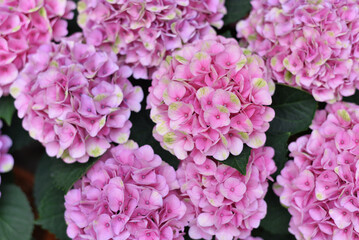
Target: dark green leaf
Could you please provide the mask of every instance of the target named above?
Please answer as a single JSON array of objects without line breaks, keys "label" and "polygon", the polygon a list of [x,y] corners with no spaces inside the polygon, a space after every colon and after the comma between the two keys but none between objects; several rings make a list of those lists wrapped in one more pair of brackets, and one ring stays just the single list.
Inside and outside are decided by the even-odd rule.
[{"label": "dark green leaf", "polygon": [[14,184],[15,182],[14,172],[12,171],[5,173],[1,173],[1,184]]},{"label": "dark green leaf", "polygon": [[252,232],[252,236],[259,237],[260,237],[264,240],[274,240],[272,239],[279,240],[295,240],[295,237],[291,234],[289,232],[286,234],[273,234],[267,231],[261,227],[257,228],[259,229],[254,229]]},{"label": "dark green leaf", "polygon": [[[275,148],[275,155],[274,159],[278,168],[277,174],[281,170],[288,159],[288,138],[294,135],[308,130],[317,108],[317,104],[313,97],[308,93],[292,87],[277,84],[275,93],[273,97],[273,102],[271,106],[275,111],[275,118],[270,124],[270,128],[267,134],[267,138],[266,145]],[[265,230],[265,235],[260,235],[266,239],[291,239],[294,237],[289,237],[288,227],[290,216],[287,210],[282,206],[280,204],[279,198],[275,195],[271,187],[270,187],[265,199],[267,203],[267,215],[261,222],[261,228]]]},{"label": "dark green leaf", "polygon": [[277,85],[275,93],[273,97],[273,101],[271,106],[275,111],[275,117],[270,124],[270,128],[268,132],[269,133],[275,134],[287,132],[294,134],[307,130],[313,119],[315,112],[317,108],[317,104],[311,94],[295,88],[282,85]]},{"label": "dark green leaf", "polygon": [[28,132],[22,128],[22,120],[20,119],[15,115],[12,120],[11,126],[5,126],[2,130],[3,133],[7,135],[12,139],[14,140],[12,146],[10,150],[12,152],[19,150],[26,146],[28,146],[36,142],[35,140],[30,137]]},{"label": "dark green leaf", "polygon": [[40,205],[40,203],[43,198],[48,190],[54,187],[53,184],[54,184],[51,177],[51,171],[50,171],[53,164],[53,161],[46,155],[44,155],[38,163],[38,164],[35,175],[34,192],[34,197],[36,205],[38,208]]},{"label": "dark green leaf", "polygon": [[351,102],[356,104],[359,105],[359,91],[356,91],[355,94],[349,97],[345,97],[344,96],[343,101],[347,102]]},{"label": "dark green leaf", "polygon": [[[66,229],[67,227],[64,218],[64,213],[65,209],[64,204],[64,198],[65,192],[54,187],[50,187],[46,192],[44,196],[41,200],[38,210],[39,214],[39,219],[35,222],[43,228],[47,230],[56,235],[57,238],[61,240],[67,240],[69,239],[66,234]],[[51,182],[51,178],[47,180]]]},{"label": "dark green leaf", "polygon": [[233,37],[231,31],[229,30],[225,31],[224,32],[219,35],[221,35],[227,38],[232,38]]},{"label": "dark green leaf", "polygon": [[287,209],[283,207],[280,203],[279,199],[275,194],[273,191],[271,185],[268,191],[268,192],[265,198],[265,200],[267,204],[267,213],[266,217],[262,220],[260,226],[266,230],[267,231],[273,234],[286,234],[290,233],[288,231],[290,216]]},{"label": "dark green leaf", "polygon": [[[185,232],[184,239],[187,240],[192,240],[192,239],[189,235],[188,233],[189,227],[187,227],[185,228]],[[215,240],[215,237],[212,237],[212,240]],[[198,240],[205,240],[201,238],[201,239]]]},{"label": "dark green leaf", "polygon": [[[155,125],[150,117],[150,110],[146,110],[146,100],[142,101],[142,107],[140,112],[136,113],[132,112],[130,120],[132,124],[131,133],[130,139],[134,140],[136,142],[141,146],[146,144],[151,146],[156,154],[158,155],[166,162],[176,169],[178,168],[179,161],[176,157],[166,150],[163,149],[158,141],[154,139],[152,132]],[[130,78],[133,84],[141,87],[144,93],[144,99],[148,97],[148,90],[151,85],[151,81],[147,80],[135,79]]]},{"label": "dark green leaf", "polygon": [[231,155],[224,161],[220,162],[222,163],[230,166],[238,170],[242,175],[246,175],[246,168],[249,158],[251,152],[251,148],[247,147],[249,146],[244,145],[243,149],[240,155],[237,156]]},{"label": "dark green leaf", "polygon": [[[74,12],[74,17],[70,20],[68,20],[68,34],[69,36],[75,33],[79,32],[83,31],[82,30],[79,26],[77,22],[78,16],[78,11],[76,10],[72,12]],[[80,1],[78,0],[74,0],[76,4]]]},{"label": "dark green leaf", "polygon": [[66,224],[64,218],[64,199],[65,191],[56,188],[55,184],[52,177],[52,169],[56,162],[61,161],[60,159],[52,159],[45,155],[39,162],[35,177],[34,196],[36,204],[38,208],[39,218],[36,222],[38,225],[56,235],[57,238],[63,240],[68,240],[66,233]]},{"label": "dark green leaf", "polygon": [[131,117],[131,121],[133,125],[131,131],[131,135],[130,139],[135,141],[141,146],[146,144],[151,146],[156,154],[158,154],[161,158],[172,166],[177,169],[179,161],[176,157],[166,150],[163,149],[160,144],[153,136],[152,132],[155,125],[150,118],[150,111],[142,109],[140,113],[132,113]]},{"label": "dark green leaf", "polygon": [[5,97],[1,97],[0,100],[0,119],[3,119],[9,127],[11,124],[12,117],[15,111],[14,100],[9,96]]},{"label": "dark green leaf", "polygon": [[227,9],[227,13],[224,17],[224,24],[226,25],[230,24],[235,23],[241,19],[245,18],[247,16],[251,9],[250,0],[226,0],[225,3]]},{"label": "dark green leaf", "polygon": [[1,186],[0,211],[0,240],[27,240],[31,239],[31,237],[34,225],[34,217],[29,203],[25,195],[20,188],[15,185],[11,184],[5,184]]},{"label": "dark green leaf", "polygon": [[267,135],[266,146],[270,146],[274,148],[275,150],[275,154],[274,158],[277,168],[277,172],[278,172],[283,168],[285,163],[288,159],[288,141],[290,134],[289,132],[286,132],[275,135],[268,133]]},{"label": "dark green leaf", "polygon": [[53,161],[53,163],[51,169],[52,173],[52,177],[56,186],[62,190],[66,192],[72,187],[74,183],[82,177],[96,162],[99,158],[90,158],[88,162],[84,163],[78,163],[78,162],[70,164],[65,163],[60,159],[49,158],[48,161]]}]

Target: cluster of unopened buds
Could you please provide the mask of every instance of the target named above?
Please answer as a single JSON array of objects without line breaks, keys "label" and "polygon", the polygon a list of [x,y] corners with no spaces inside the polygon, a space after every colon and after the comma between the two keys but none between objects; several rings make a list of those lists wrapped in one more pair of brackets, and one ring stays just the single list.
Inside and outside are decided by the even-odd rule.
[{"label": "cluster of unopened buds", "polygon": [[207,158],[205,162],[200,165],[195,163],[191,158],[181,161],[177,174],[178,180],[180,184],[182,196],[192,205],[194,216],[190,218],[189,227],[189,234],[192,239],[212,239],[214,235],[218,240],[245,239],[250,235],[253,228],[257,228],[266,214],[267,208],[264,198],[268,188],[268,179],[270,179],[270,175],[276,171],[276,167],[273,159],[274,153],[274,149],[267,147],[252,150],[246,169],[246,176],[240,174],[236,169]]},{"label": "cluster of unopened buds", "polygon": [[88,171],[84,177],[75,184],[74,189],[70,190],[65,197],[65,203],[66,209],[65,218],[68,225],[67,232],[68,236],[75,240],[86,239],[108,240],[113,239],[131,239],[135,240],[158,239],[170,240],[175,239],[183,239],[184,228],[187,224],[186,214],[187,210],[186,204],[178,194],[179,185],[176,179],[176,172],[172,167],[162,161],[160,157],[154,154],[153,149],[147,145],[140,147],[134,142],[130,141],[123,145],[113,147]]},{"label": "cluster of unopened buds", "polygon": [[184,43],[190,42],[208,35],[215,35],[215,30],[210,26],[212,25],[218,28],[222,27],[223,23],[222,19],[226,11],[223,1],[201,0],[160,1],[154,0],[140,1],[136,0],[114,1],[99,0],[95,1],[91,0],[83,0],[78,3],[79,16],[78,22],[82,29],[87,42],[97,47],[105,48],[118,54],[120,59],[133,69],[135,79],[138,78],[150,79],[153,71],[157,68],[161,61],[172,51],[182,47]]},{"label": "cluster of unopened buds", "polygon": [[31,137],[39,141],[44,145],[49,156],[61,157],[67,163],[88,161],[89,157],[97,157],[103,154],[110,146],[110,142],[123,143],[128,140],[132,124],[129,120],[131,110],[140,111],[140,103],[143,98],[143,93],[141,87],[133,87],[127,79],[131,74],[129,67],[119,66],[116,55],[97,50],[94,46],[82,43],[82,35],[75,35],[70,38],[64,40],[59,44],[54,43],[42,45],[37,52],[28,57],[28,61],[20,75],[11,87],[11,95],[16,98],[15,105],[18,110],[19,117],[23,119],[23,127],[29,131]]},{"label": "cluster of unopened buds", "polygon": [[238,37],[243,37],[249,42],[249,48],[265,58],[270,69],[274,80],[294,86],[298,86],[312,93],[317,101],[332,102],[339,100],[344,96],[352,95],[359,86],[359,1],[345,0],[340,1],[334,0],[317,1],[313,0],[283,1],[251,0],[253,8],[248,19],[241,21],[237,24]]},{"label": "cluster of unopened buds", "polygon": [[349,103],[338,102],[332,105],[327,105],[326,109],[317,111],[311,127],[313,133],[301,137],[289,145],[290,155],[293,159],[288,162],[277,178],[277,182],[274,188],[275,192],[280,196],[281,203],[288,208],[289,212],[292,216],[289,231],[299,239],[321,239],[346,240],[359,238],[359,204],[358,195],[359,163],[357,159],[359,152],[359,106]]},{"label": "cluster of unopened buds", "polygon": [[207,156],[212,156],[218,160],[224,160],[228,158],[229,154],[238,155],[242,152],[243,142],[252,148],[257,148],[263,146],[266,140],[265,132],[269,127],[269,122],[274,118],[274,110],[266,105],[271,105],[271,95],[273,91],[273,82],[267,81],[266,68],[262,59],[240,48],[236,40],[218,36],[196,41],[175,52],[163,62],[153,76],[152,85],[149,91],[148,104],[151,109],[151,118],[156,124],[154,131],[154,137],[161,142],[162,146],[170,151],[180,159],[185,159],[190,153],[196,163],[200,164],[204,162]]},{"label": "cluster of unopened buds", "polygon": [[72,11],[76,6],[74,2],[70,0],[48,0],[38,1],[16,0],[6,0],[0,2],[0,96],[9,94],[9,88],[12,82],[16,79],[19,70],[21,70],[26,63],[28,54],[33,53],[41,44],[48,43],[53,39],[58,40],[67,35],[67,24],[66,19],[72,19],[74,15]]},{"label": "cluster of unopened buds", "polygon": [[[8,136],[1,134],[1,129],[3,126],[3,124],[1,120],[0,121],[0,173],[4,173],[8,172],[12,169],[14,164],[14,160],[12,156],[8,152],[10,148],[12,145],[12,141]],[[0,184],[1,182],[1,175],[0,177]],[[0,193],[0,198],[1,196],[1,191]]]}]

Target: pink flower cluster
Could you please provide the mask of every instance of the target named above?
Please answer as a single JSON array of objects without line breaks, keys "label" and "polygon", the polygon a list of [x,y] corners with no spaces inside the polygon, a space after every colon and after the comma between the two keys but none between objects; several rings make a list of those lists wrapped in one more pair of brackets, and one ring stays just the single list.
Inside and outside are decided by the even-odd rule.
[{"label": "pink flower cluster", "polygon": [[322,239],[345,240],[359,239],[359,200],[358,196],[359,164],[357,157],[359,153],[359,106],[349,103],[338,102],[332,105],[327,105],[326,109],[317,111],[311,127],[312,133],[299,138],[289,145],[290,155],[293,159],[288,162],[277,178],[277,182],[274,189],[283,205],[287,207],[292,216],[289,231],[299,239]]},{"label": "pink flower cluster", "polygon": [[78,22],[82,29],[88,43],[105,48],[118,54],[122,61],[133,68],[135,78],[149,79],[162,60],[173,50],[182,47],[182,45],[209,34],[216,34],[211,25],[221,28],[223,24],[222,18],[226,12],[223,0],[166,0],[162,1],[154,0],[141,1],[137,0],[123,0],[117,1],[99,0],[95,1],[91,0],[83,0],[78,3],[79,16]]},{"label": "pink flower cluster", "polygon": [[[11,140],[8,136],[4,135],[1,134],[1,130],[0,132],[0,173],[4,173],[8,172],[12,169],[14,164],[14,160],[12,156],[9,154],[8,153],[9,150],[12,145],[12,141]],[[0,119],[0,131],[3,125],[2,121]],[[0,184],[1,182],[1,175],[0,177]],[[0,198],[1,196],[1,191],[0,193]]]},{"label": "pink flower cluster", "polygon": [[8,95],[11,83],[17,78],[18,71],[22,69],[27,59],[28,54],[33,53],[42,44],[50,42],[52,39],[59,40],[67,34],[67,23],[65,19],[69,19],[73,18],[73,12],[71,12],[76,6],[74,2],[70,0],[7,0],[0,1],[0,98],[3,94]]},{"label": "pink flower cluster", "polygon": [[155,138],[161,142],[162,146],[170,151],[180,159],[185,159],[190,152],[196,163],[201,164],[205,161],[206,156],[212,156],[218,160],[224,160],[228,158],[229,154],[240,155],[244,142],[253,149],[264,145],[266,138],[265,132],[269,127],[269,122],[274,118],[274,112],[272,108],[265,106],[271,104],[271,95],[274,88],[274,84],[266,79],[266,68],[262,59],[256,55],[252,55],[246,50],[242,50],[234,39],[229,39],[219,36],[196,41],[175,52],[163,62],[153,76],[152,85],[149,90],[148,104],[151,109],[151,118],[156,124],[154,131]]},{"label": "pink flower cluster", "polygon": [[241,175],[236,169],[207,158],[203,164],[199,165],[194,162],[191,157],[181,162],[177,174],[178,180],[180,184],[183,197],[190,202],[193,206],[194,217],[190,219],[189,228],[189,234],[192,239],[210,239],[214,236],[219,240],[245,239],[250,235],[253,228],[257,228],[266,214],[267,206],[264,197],[268,188],[268,184],[267,180],[271,174],[275,172],[276,168],[273,158],[274,154],[274,149],[267,147],[252,150],[247,167],[246,176]]},{"label": "pink flower cluster", "polygon": [[249,43],[250,49],[265,57],[274,79],[279,82],[294,86],[298,86],[312,93],[317,101],[326,102],[334,102],[343,98],[341,97],[354,95],[355,89],[359,87],[359,2],[354,0],[299,0],[295,1],[265,0],[251,0],[253,8],[248,19],[241,21],[237,24],[238,37],[244,37]]},{"label": "pink flower cluster", "polygon": [[47,44],[40,47],[37,52],[29,56],[29,60],[17,79],[11,87],[11,95],[16,98],[15,105],[18,110],[19,117],[23,118],[23,127],[29,131],[31,137],[39,141],[44,145],[49,156],[61,157],[65,162],[70,163],[75,161],[85,162],[91,157],[97,157],[103,154],[110,146],[110,142],[123,143],[128,140],[132,124],[129,120],[131,110],[140,111],[140,103],[143,98],[143,93],[141,87],[133,87],[126,78],[131,75],[131,71],[128,67],[118,66],[116,55],[97,50],[91,45],[83,44],[81,35],[76,35],[71,38],[65,40],[59,44]]},{"label": "pink flower cluster", "polygon": [[69,237],[75,240],[89,239],[104,240],[116,240],[125,239],[142,240],[159,239],[164,240],[183,239],[184,226],[187,225],[186,215],[187,209],[186,205],[177,195],[178,184],[175,170],[170,166],[162,161],[160,157],[154,154],[153,149],[147,145],[138,148],[136,143],[130,141],[125,145],[121,145],[112,148],[90,169],[84,177],[75,184],[74,189],[70,190],[65,197],[65,218],[68,225],[67,232]]}]

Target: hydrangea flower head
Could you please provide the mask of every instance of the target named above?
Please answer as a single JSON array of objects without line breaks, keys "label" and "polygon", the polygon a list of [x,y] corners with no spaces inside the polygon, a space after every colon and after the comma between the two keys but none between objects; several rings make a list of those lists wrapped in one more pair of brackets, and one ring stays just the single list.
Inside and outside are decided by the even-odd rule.
[{"label": "hydrangea flower head", "polygon": [[76,6],[74,2],[70,0],[4,0],[0,2],[0,96],[9,94],[9,88],[12,82],[16,79],[19,70],[21,70],[27,59],[28,54],[33,53],[42,44],[50,42],[52,39],[59,40],[67,34],[67,23],[65,19],[69,19],[73,18],[73,12],[71,12]]},{"label": "hydrangea flower head", "polygon": [[267,206],[264,197],[268,188],[268,184],[267,180],[271,174],[275,172],[276,168],[273,158],[274,154],[274,150],[268,146],[256,149],[252,149],[247,167],[245,176],[241,175],[236,169],[213,160],[207,158],[205,162],[200,165],[195,163],[191,157],[181,162],[177,174],[178,180],[180,184],[183,197],[192,204],[194,217],[192,217],[189,226],[189,234],[192,239],[210,239],[214,236],[219,240],[244,239],[250,236],[252,229],[258,227],[262,218],[266,215]]},{"label": "hydrangea flower head", "polygon": [[124,145],[113,147],[88,171],[86,175],[75,184],[73,189],[69,191],[65,197],[65,219],[68,225],[67,232],[68,236],[74,240],[91,239],[103,240],[116,239],[142,240],[153,239],[183,239],[184,227],[187,223],[186,216],[187,208],[185,203],[179,197],[176,191],[179,187],[174,169],[166,163],[162,162],[161,158],[153,153],[153,149],[147,145],[139,147],[133,141],[129,141]]},{"label": "hydrangea flower head", "polygon": [[350,240],[359,238],[359,207],[358,192],[359,164],[357,157],[359,153],[359,106],[349,103],[338,102],[332,105],[327,105],[326,109],[317,111],[311,127],[312,133],[299,138],[289,145],[290,155],[293,159],[288,162],[277,178],[277,182],[274,189],[283,205],[287,207],[291,216],[289,231],[299,239],[319,239]]},{"label": "hydrangea flower head", "polygon": [[131,123],[129,119],[131,111],[140,111],[140,103],[143,98],[143,93],[141,87],[133,87],[127,78],[132,72],[128,67],[118,66],[116,55],[97,50],[91,45],[81,43],[81,35],[76,35],[58,44],[50,44],[42,45],[37,52],[29,56],[29,60],[17,79],[11,87],[11,95],[16,98],[15,103],[19,117],[23,119],[23,127],[29,131],[31,137],[39,141],[44,145],[49,156],[61,157],[66,162],[70,163],[75,161],[86,162],[90,157],[97,157],[103,154],[110,146],[110,142],[123,143],[127,141],[130,133]]},{"label": "hydrangea flower head", "polygon": [[226,12],[223,0],[167,0],[163,1],[153,0],[142,1],[136,0],[125,0],[117,1],[99,0],[95,1],[91,0],[83,0],[78,3],[79,16],[77,20],[83,31],[88,43],[105,48],[118,54],[122,60],[134,70],[134,78],[140,78],[147,79],[151,78],[152,72],[169,53],[175,49],[180,48],[185,43],[191,42],[206,35],[215,33],[211,25],[220,28],[223,24],[222,18]]},{"label": "hydrangea flower head", "polygon": [[243,37],[249,42],[249,48],[265,58],[275,80],[292,86],[297,86],[312,93],[317,101],[326,102],[334,102],[342,99],[342,96],[351,96],[359,86],[359,2],[354,0],[327,0],[323,1],[311,0],[286,1],[272,0],[251,0],[253,7],[249,17],[237,24],[238,37]]},{"label": "hydrangea flower head", "polygon": [[[8,172],[12,169],[14,164],[14,160],[12,156],[9,154],[8,153],[9,150],[12,145],[12,141],[8,136],[1,134],[1,130],[0,132],[0,173],[4,173]],[[0,119],[0,131],[3,125],[2,121]],[[0,184],[1,182],[1,175],[0,177]],[[1,191],[0,193],[0,198],[1,196]]]},{"label": "hydrangea flower head", "polygon": [[204,162],[207,156],[212,156],[218,160],[225,160],[230,154],[237,155],[241,154],[244,142],[253,149],[263,146],[266,139],[265,131],[269,128],[269,122],[274,118],[274,110],[265,105],[270,105],[273,83],[266,78],[266,68],[262,59],[256,55],[251,55],[247,50],[242,50],[234,39],[229,39],[219,36],[197,41],[175,52],[162,63],[158,70],[154,73],[149,96],[147,100],[151,111],[151,118],[156,124],[154,131],[155,138],[161,142],[162,146],[170,151],[180,159],[185,159],[190,152],[194,156],[194,160],[200,164]]}]

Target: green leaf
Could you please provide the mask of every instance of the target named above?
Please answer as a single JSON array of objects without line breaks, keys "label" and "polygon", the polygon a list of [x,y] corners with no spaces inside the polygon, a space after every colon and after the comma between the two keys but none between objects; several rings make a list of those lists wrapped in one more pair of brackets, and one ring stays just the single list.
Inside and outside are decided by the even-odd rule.
[{"label": "green leaf", "polygon": [[36,173],[35,178],[34,194],[35,202],[38,208],[39,219],[35,222],[43,228],[55,234],[58,239],[64,240],[68,240],[68,237],[66,235],[66,224],[64,218],[64,213],[65,209],[64,204],[64,199],[65,191],[56,188],[55,184],[52,177],[52,171],[53,167],[57,161],[62,161],[59,159],[52,159],[46,155],[39,161]]},{"label": "green leaf", "polygon": [[3,119],[9,127],[11,125],[12,117],[15,111],[14,100],[9,96],[5,97],[1,97],[0,100],[0,119]]},{"label": "green leaf", "polygon": [[224,17],[224,24],[226,25],[230,24],[235,23],[241,19],[245,18],[247,16],[251,9],[250,0],[226,0],[225,3],[225,5],[227,9],[227,13]]},{"label": "green leaf", "polygon": [[52,158],[46,155],[39,161],[35,177],[34,195],[35,201],[38,208],[39,218],[36,222],[38,225],[56,235],[57,239],[64,240],[69,240],[66,234],[66,229],[67,227],[64,218],[65,207],[64,206],[64,196],[76,181],[81,178],[96,161],[96,159],[90,159],[87,163],[79,164],[81,163],[67,164],[60,159]]},{"label": "green leaf", "polygon": [[[183,236],[184,238],[184,240],[193,240],[189,235],[188,233],[189,229],[189,227],[185,227],[185,235]],[[215,238],[213,235],[212,240],[215,240]],[[200,239],[198,240],[206,240],[202,238]]]},{"label": "green leaf", "polygon": [[314,117],[315,112],[317,108],[317,103],[311,94],[295,88],[282,85],[276,85],[276,90],[274,95],[272,99],[273,101],[271,106],[275,111],[275,117],[270,124],[270,128],[267,133],[277,134],[287,132],[294,134],[307,130],[312,121]]},{"label": "green leaf", "polygon": [[344,96],[343,101],[348,102],[354,103],[358,105],[359,105],[359,91],[356,91],[355,94],[349,97],[345,97]]},{"label": "green leaf", "polygon": [[273,234],[289,234],[288,230],[290,218],[290,215],[287,209],[283,207],[280,203],[279,199],[275,194],[273,191],[271,185],[268,190],[268,192],[265,198],[265,200],[267,204],[267,213],[266,217],[262,220],[260,226],[266,230],[267,231]]},{"label": "green leaf", "polygon": [[286,132],[279,134],[275,135],[268,133],[267,134],[266,146],[270,146],[274,148],[275,149],[275,153],[274,160],[276,164],[277,168],[277,172],[279,172],[284,166],[284,165],[288,159],[288,140],[290,136],[290,132]]},{"label": "green leaf", "polygon": [[155,125],[150,118],[150,110],[144,110],[144,108],[138,113],[132,113],[131,117],[131,121],[133,125],[131,129],[131,134],[130,138],[139,144],[139,146],[145,145],[149,145],[153,148],[154,152],[160,156],[162,160],[173,166],[176,170],[180,161],[168,151],[162,148],[160,144],[153,136],[152,132]]},{"label": "green leaf", "polygon": [[68,164],[62,161],[61,159],[49,158],[48,161],[53,161],[53,163],[51,169],[52,173],[52,177],[56,186],[60,189],[66,192],[72,187],[74,183],[78,180],[96,163],[99,158],[90,158],[88,162],[84,163],[80,163],[76,162],[77,163]]},{"label": "green leaf", "polygon": [[242,175],[246,175],[246,168],[249,158],[251,152],[251,148],[247,147],[249,146],[244,145],[242,152],[238,156],[230,155],[226,160],[221,162],[222,163],[232,167],[238,170]]},{"label": "green leaf", "polygon": [[35,175],[34,192],[34,197],[36,206],[39,207],[41,201],[44,197],[47,191],[52,188],[54,183],[53,182],[51,176],[51,171],[50,171],[53,164],[53,161],[46,155],[44,155],[39,162],[36,171]]},{"label": "green leaf", "polygon": [[40,145],[40,143],[39,143],[30,137],[28,132],[22,128],[22,120],[18,118],[15,114],[12,120],[11,126],[6,126],[6,124],[2,130],[2,132],[6,135],[7,135],[12,139],[14,140],[11,148],[10,151],[12,153],[23,148],[32,144],[36,144]]},{"label": "green leaf", "polygon": [[232,34],[230,30],[227,30],[222,33],[219,34],[227,38],[233,38]]},{"label": "green leaf", "polygon": [[274,240],[272,239],[279,240],[295,240],[295,239],[294,235],[293,235],[288,232],[287,234],[273,234],[267,231],[261,227],[257,228],[259,229],[254,229],[252,232],[252,236],[256,237],[260,237],[264,240]]},{"label": "green leaf", "polygon": [[5,184],[1,186],[0,211],[0,240],[27,240],[31,239],[32,232],[34,227],[34,217],[29,203],[25,195],[20,188],[15,185],[11,184]]},{"label": "green leaf", "polygon": [[[141,146],[146,145],[146,144],[151,146],[156,154],[160,156],[163,160],[176,169],[177,169],[180,161],[173,155],[168,151],[162,148],[159,142],[154,139],[152,132],[155,125],[153,121],[151,120],[150,115],[150,110],[146,110],[146,100],[142,101],[142,107],[140,112],[136,113],[132,112],[130,120],[132,124],[130,139],[134,140],[136,142]],[[151,85],[151,81],[139,79],[130,78],[133,84],[141,87],[144,92],[144,99],[148,97],[148,90]]]},{"label": "green leaf", "polygon": [[[35,222],[43,228],[47,230],[56,235],[57,238],[61,240],[67,240],[69,239],[66,234],[66,230],[67,226],[64,217],[64,213],[65,209],[64,204],[64,198],[65,192],[54,187],[50,187],[46,192],[44,196],[41,200],[38,210],[39,214],[39,219]],[[49,178],[48,181],[52,181]]]}]

